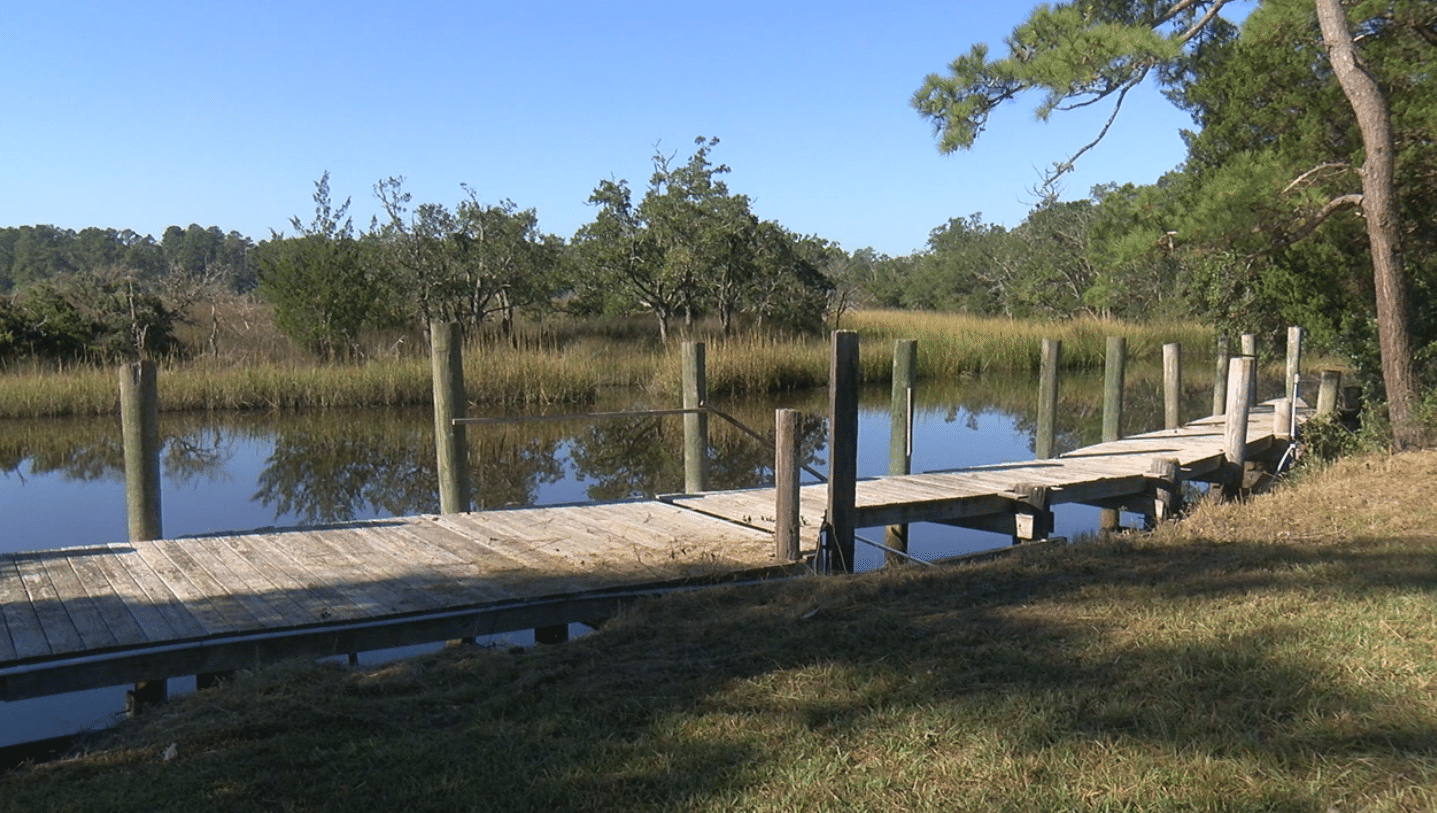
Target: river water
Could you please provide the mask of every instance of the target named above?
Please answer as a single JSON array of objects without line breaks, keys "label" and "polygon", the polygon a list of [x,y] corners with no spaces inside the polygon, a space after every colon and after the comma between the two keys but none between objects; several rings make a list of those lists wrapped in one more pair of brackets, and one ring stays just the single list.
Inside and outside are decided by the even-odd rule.
[{"label": "river water", "polygon": [[[438,511],[431,414],[427,410],[360,410],[256,415],[162,415],[162,523],[165,537],[316,524]],[[470,427],[469,447],[476,502],[483,507],[560,504],[676,492],[682,490],[681,421],[675,417],[610,421],[540,422]],[[0,551],[34,550],[127,541],[123,470],[117,418],[0,422]],[[964,381],[942,388],[925,386],[916,397],[912,469],[917,472],[1032,459],[1036,382],[1026,377]],[[0,705],[0,746],[110,725],[122,710],[125,686]],[[711,489],[750,487],[770,482],[773,450],[711,418]],[[826,393],[812,392],[713,404],[771,437],[774,408],[797,408],[806,414],[804,447],[807,465],[824,472]],[[886,389],[864,392],[859,431],[859,476],[886,474],[889,418]],[[910,551],[926,559],[1008,545],[1007,537],[918,523],[910,529]],[[1059,452],[1098,441],[1101,419],[1096,394],[1082,393],[1060,409]],[[1129,384],[1124,432],[1153,429],[1161,421],[1156,387]],[[1096,528],[1098,509],[1061,505],[1056,512],[1056,534],[1069,536]],[[625,393],[614,393],[582,411],[674,407]],[[860,542],[857,565],[862,570],[881,565],[882,552]],[[1203,414],[1204,392],[1188,393],[1188,417]],[[365,653],[365,662],[414,652]],[[185,691],[193,681],[172,679],[171,692]],[[518,633],[505,638],[514,645],[527,645],[532,639]],[[859,535],[881,540],[881,529],[868,529]]]}]

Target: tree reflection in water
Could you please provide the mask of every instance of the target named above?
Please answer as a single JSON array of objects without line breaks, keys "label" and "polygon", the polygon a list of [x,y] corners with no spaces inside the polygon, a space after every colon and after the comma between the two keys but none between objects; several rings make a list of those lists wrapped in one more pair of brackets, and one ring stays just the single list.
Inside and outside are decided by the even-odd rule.
[{"label": "tree reflection in water", "polygon": [[[161,415],[165,487],[189,486],[187,501],[200,502],[209,491],[219,500],[225,483],[246,490],[252,507],[225,520],[255,527],[276,522],[318,524],[373,517],[433,512],[438,509],[432,418],[427,409],[374,409],[301,413]],[[589,499],[610,500],[680,491],[683,485],[682,419],[646,417],[617,420],[489,424],[468,428],[468,451],[476,508],[492,508]],[[1002,414],[1018,446],[991,450],[1001,461],[1025,459],[1029,455],[1037,388],[1032,376],[984,376],[945,383],[921,381],[917,395],[918,427],[915,431],[915,471],[981,463],[972,446],[978,415]],[[0,426],[0,473],[23,485],[28,475],[84,486],[89,483],[123,483],[123,458],[117,417],[7,422]],[[709,483],[712,489],[757,487],[771,482],[773,410],[780,405],[803,412],[802,462],[817,470],[824,468],[826,394],[822,390],[719,404],[765,439],[761,442],[716,418],[710,418]],[[1058,426],[1060,451],[1096,441],[1101,421],[1101,374],[1065,377]],[[1160,380],[1153,375],[1129,375],[1125,432],[1141,432],[1161,426]],[[868,475],[886,469],[887,387],[864,391],[868,414],[864,431]],[[1210,384],[1198,381],[1188,387],[1187,419],[1201,415]],[[634,394],[617,394],[611,402],[593,405],[596,412],[640,407]],[[82,505],[84,492],[63,498]],[[659,398],[655,406],[672,408],[674,402]],[[222,499],[235,501],[228,485]]]}]

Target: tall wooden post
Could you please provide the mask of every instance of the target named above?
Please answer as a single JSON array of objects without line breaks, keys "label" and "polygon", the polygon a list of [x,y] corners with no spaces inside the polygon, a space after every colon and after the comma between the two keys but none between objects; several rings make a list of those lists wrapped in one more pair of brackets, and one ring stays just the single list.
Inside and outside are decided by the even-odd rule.
[{"label": "tall wooden post", "polygon": [[[124,365],[119,372],[122,438],[125,476],[128,537],[131,542],[162,539],[161,483],[157,375],[153,361],[144,360]],[[126,714],[132,716],[165,701],[168,695],[168,681],[161,679],[137,682],[126,694]]]},{"label": "tall wooden post", "polygon": [[459,323],[432,322],[430,326],[436,452],[441,513],[462,513],[470,510],[470,484],[465,427],[454,424],[454,419],[465,417],[465,396],[462,365],[462,335]]},{"label": "tall wooden post", "polygon": [[1228,481],[1224,490],[1227,495],[1235,496],[1240,492],[1244,479],[1247,460],[1247,437],[1251,399],[1252,369],[1257,362],[1250,355],[1231,359],[1229,378],[1231,385],[1228,393],[1224,445]]},{"label": "tall wooden post", "polygon": [[1122,422],[1126,353],[1126,341],[1124,337],[1107,337],[1104,390],[1102,442],[1111,442],[1122,438],[1121,426]]},{"label": "tall wooden post", "polygon": [[1336,416],[1338,395],[1341,387],[1342,374],[1339,370],[1323,370],[1321,374],[1321,380],[1316,409],[1317,415]]},{"label": "tall wooden post", "polygon": [[775,416],[775,539],[776,557],[779,562],[796,562],[800,554],[800,467],[799,462],[802,412],[790,409],[777,409]]},{"label": "tall wooden post", "polygon": [[[684,414],[684,454],[685,492],[692,494],[707,491],[708,467],[708,415],[700,413]],[[684,409],[698,409],[706,403],[706,370],[705,343],[689,341],[682,344],[682,400]]]},{"label": "tall wooden post", "polygon": [[[1105,368],[1102,442],[1115,442],[1122,437],[1121,431],[1126,354],[1126,342],[1124,337],[1108,337]],[[1105,508],[1100,511],[1100,529],[1106,531],[1116,530],[1120,525],[1120,510]]]},{"label": "tall wooden post", "polygon": [[1182,362],[1181,357],[1181,345],[1174,343],[1163,345],[1164,401],[1164,417],[1165,429],[1172,430],[1180,427]]},{"label": "tall wooden post", "polygon": [[1249,379],[1247,386],[1249,395],[1249,406],[1255,405],[1257,401],[1257,366],[1256,361],[1257,353],[1256,334],[1242,334],[1240,338],[1241,355],[1253,359],[1254,364],[1247,366]]},{"label": "tall wooden post", "polygon": [[1058,371],[1060,366],[1062,342],[1058,340],[1043,339],[1041,353],[1037,423],[1035,442],[1035,454],[1038,459],[1049,459],[1055,455],[1056,419],[1058,396]]},{"label": "tall wooden post", "polygon": [[[905,475],[911,473],[913,416],[915,399],[917,344],[915,340],[897,340],[894,346],[890,411],[889,456],[887,474],[892,475]],[[885,533],[885,543],[887,547],[904,553],[908,552],[908,525],[887,526]],[[904,557],[891,553],[885,553],[885,565],[896,565],[904,563]]]},{"label": "tall wooden post", "polygon": [[1286,365],[1285,387],[1283,397],[1291,399],[1294,395],[1294,386],[1300,375],[1304,337],[1303,327],[1295,326],[1290,326],[1287,332]]},{"label": "tall wooden post", "polygon": [[1227,336],[1218,336],[1216,343],[1216,355],[1215,378],[1213,392],[1212,415],[1217,416],[1225,414],[1229,370],[1230,352],[1230,342]]},{"label": "tall wooden post", "polygon": [[832,332],[829,386],[829,429],[828,438],[829,466],[827,524],[829,569],[835,572],[853,572],[855,548],[858,416],[859,338],[855,331],[840,330]]},{"label": "tall wooden post", "polygon": [[131,541],[162,539],[161,506],[161,477],[159,459],[158,403],[156,368],[151,360],[129,363],[121,368],[119,381],[125,473],[128,532]]}]

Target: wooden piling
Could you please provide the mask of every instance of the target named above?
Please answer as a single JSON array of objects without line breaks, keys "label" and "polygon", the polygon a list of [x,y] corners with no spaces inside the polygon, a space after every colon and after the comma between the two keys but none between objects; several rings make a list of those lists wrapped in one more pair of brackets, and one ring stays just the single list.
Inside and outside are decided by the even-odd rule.
[{"label": "wooden piling", "polygon": [[[700,493],[707,490],[708,469],[708,415],[701,413],[690,413],[683,416],[684,434],[684,456],[685,492],[691,494]],[[684,342],[682,346],[682,400],[684,410],[697,409],[705,405],[706,397],[705,343],[700,342]]]},{"label": "wooden piling", "polygon": [[1247,389],[1249,396],[1248,406],[1251,407],[1257,403],[1257,366],[1256,362],[1257,352],[1257,338],[1255,334],[1242,334],[1240,338],[1241,355],[1253,359],[1254,363],[1248,366],[1248,382]]},{"label": "wooden piling", "polygon": [[[890,409],[890,427],[888,469],[888,475],[905,475],[911,473],[913,417],[915,398],[917,349],[916,340],[897,340],[894,344]],[[887,526],[885,533],[885,545],[893,551],[904,553],[908,551],[908,524]],[[898,565],[905,563],[905,557],[892,552],[885,552],[885,565]]]},{"label": "wooden piling", "polygon": [[793,562],[799,559],[801,522],[800,517],[800,448],[802,412],[790,409],[777,409],[775,416],[775,553],[778,562]]},{"label": "wooden piling", "polygon": [[1055,454],[1056,420],[1058,393],[1058,371],[1060,366],[1062,342],[1058,340],[1042,339],[1037,424],[1035,439],[1035,456],[1039,459],[1051,459]]},{"label": "wooden piling", "polygon": [[1230,384],[1226,406],[1227,421],[1225,425],[1224,452],[1227,467],[1225,493],[1235,497],[1241,490],[1247,459],[1247,447],[1246,443],[1251,398],[1252,372],[1256,362],[1250,355],[1231,359],[1229,377]]},{"label": "wooden piling", "polygon": [[[155,364],[148,359],[127,364],[120,368],[119,381],[128,535],[131,542],[162,539],[161,483],[157,377]],[[165,701],[168,696],[168,681],[161,679],[136,682],[126,694],[125,711],[127,716],[134,716]]]},{"label": "wooden piling", "polygon": [[1125,337],[1107,337],[1104,388],[1102,442],[1111,442],[1122,438],[1121,430],[1123,407],[1123,395],[1125,378],[1126,344]]},{"label": "wooden piling", "polygon": [[435,433],[440,509],[441,513],[462,513],[470,510],[470,484],[465,427],[454,423],[454,419],[465,417],[466,400],[463,380],[462,359],[462,332],[458,323],[430,323]]},{"label": "wooden piling", "polygon": [[1225,415],[1230,355],[1230,342],[1227,336],[1218,336],[1216,342],[1216,356],[1215,379],[1213,391],[1212,412],[1213,416]]},{"label": "wooden piling", "polygon": [[1276,438],[1286,440],[1292,437],[1294,403],[1290,397],[1277,400],[1274,406],[1274,416],[1273,433]]},{"label": "wooden piling", "polygon": [[[1104,390],[1102,442],[1112,442],[1121,439],[1121,432],[1126,354],[1126,340],[1122,337],[1107,337]],[[1120,525],[1120,513],[1119,509],[1105,508],[1100,511],[1100,529],[1104,531],[1117,530]]]},{"label": "wooden piling", "polygon": [[858,333],[852,331],[840,330],[832,332],[829,386],[829,427],[828,440],[829,462],[827,519],[828,567],[832,572],[853,572],[857,515],[856,498],[858,419],[859,347]]},{"label": "wooden piling", "polygon": [[1050,507],[1052,490],[1048,485],[1025,483],[1018,483],[1009,489],[1009,493],[1017,495],[1013,519],[1013,532],[1011,542],[1014,545],[1047,539],[1052,535],[1054,524],[1054,515]]},{"label": "wooden piling", "polygon": [[1341,389],[1342,373],[1336,370],[1322,370],[1321,379],[1316,409],[1316,414],[1320,416],[1336,416],[1338,396]]},{"label": "wooden piling", "polygon": [[129,540],[134,541],[162,539],[160,449],[156,368],[153,361],[145,360],[127,364],[121,368],[119,381]]},{"label": "wooden piling", "polygon": [[1180,464],[1179,460],[1171,458],[1153,458],[1149,474],[1150,490],[1152,498],[1152,507],[1148,513],[1149,527],[1176,517],[1182,508]]},{"label": "wooden piling", "polygon": [[1172,430],[1180,427],[1182,365],[1181,360],[1181,345],[1174,343],[1163,345],[1164,407],[1165,429]]}]

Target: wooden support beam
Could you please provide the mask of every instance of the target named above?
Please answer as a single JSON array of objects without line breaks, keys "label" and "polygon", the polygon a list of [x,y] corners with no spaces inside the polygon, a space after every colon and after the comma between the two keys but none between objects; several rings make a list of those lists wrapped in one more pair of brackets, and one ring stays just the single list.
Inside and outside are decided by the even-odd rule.
[{"label": "wooden support beam", "polygon": [[792,409],[777,409],[775,417],[775,551],[777,562],[796,562],[800,556],[800,454],[802,413]]},{"label": "wooden support beam", "polygon": [[[683,416],[685,492],[692,494],[706,491],[708,479],[708,415],[703,413],[688,413]],[[706,367],[705,344],[701,342],[685,342],[682,347],[682,405],[685,410],[698,409],[706,403]]]},{"label": "wooden support beam", "polygon": [[1039,459],[1050,459],[1055,455],[1056,417],[1058,398],[1058,381],[1062,344],[1060,340],[1042,339],[1037,424],[1035,436],[1035,456]]},{"label": "wooden support beam", "polygon": [[1220,416],[1225,414],[1230,357],[1230,339],[1225,336],[1218,336],[1216,342],[1216,361],[1212,408],[1212,416]]},{"label": "wooden support beam", "polygon": [[1164,429],[1172,430],[1180,428],[1182,363],[1181,358],[1181,344],[1171,343],[1163,345],[1164,416]]},{"label": "wooden support beam", "polygon": [[[893,353],[888,470],[889,476],[911,474],[913,417],[915,398],[917,355],[917,344],[915,340],[896,340]],[[891,550],[885,553],[885,565],[893,566],[906,564],[907,558],[899,554],[908,552],[908,527],[905,523],[885,527],[885,545]]]},{"label": "wooden support beam", "polygon": [[470,481],[465,426],[454,421],[465,417],[466,399],[463,377],[462,348],[462,332],[458,323],[431,322],[430,326],[435,435],[440,511],[445,514],[468,512],[471,506]]},{"label": "wooden support beam", "polygon": [[1151,501],[1151,507],[1146,513],[1150,526],[1163,521],[1175,518],[1182,510],[1181,469],[1179,461],[1173,458],[1153,458],[1149,477]]},{"label": "wooden support beam", "polygon": [[857,332],[840,330],[832,332],[829,386],[829,463],[827,525],[829,569],[835,572],[853,572],[855,551],[857,456],[858,429],[859,341]]}]

